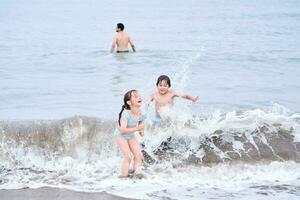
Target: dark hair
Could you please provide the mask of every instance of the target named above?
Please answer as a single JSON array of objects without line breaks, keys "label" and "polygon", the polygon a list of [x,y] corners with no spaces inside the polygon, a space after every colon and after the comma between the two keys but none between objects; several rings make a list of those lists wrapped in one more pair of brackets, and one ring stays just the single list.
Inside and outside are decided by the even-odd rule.
[{"label": "dark hair", "polygon": [[121,30],[122,32],[124,29],[124,25],[122,23],[118,23],[117,26],[117,28]]},{"label": "dark hair", "polygon": [[158,86],[158,84],[164,80],[166,81],[169,87],[171,87],[171,82],[169,77],[165,75],[162,75],[158,77],[157,81],[156,86]]},{"label": "dark hair", "polygon": [[124,105],[123,103],[122,108],[119,114],[119,117],[118,122],[120,127],[120,121],[122,114],[124,110],[124,109],[129,110],[130,110],[130,105],[128,105],[127,101],[129,101],[131,99],[132,95],[133,92],[137,92],[137,90],[131,90],[127,92],[126,92],[123,99]]}]

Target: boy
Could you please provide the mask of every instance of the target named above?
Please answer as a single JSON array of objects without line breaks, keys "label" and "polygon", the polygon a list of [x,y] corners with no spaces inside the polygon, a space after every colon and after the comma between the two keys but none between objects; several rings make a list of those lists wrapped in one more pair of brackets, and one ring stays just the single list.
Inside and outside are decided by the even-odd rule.
[{"label": "boy", "polygon": [[151,102],[154,101],[155,103],[156,116],[157,120],[161,118],[160,117],[159,112],[162,107],[170,105],[172,106],[175,97],[179,97],[190,100],[194,102],[195,102],[198,100],[198,96],[193,96],[185,94],[181,94],[169,89],[171,86],[171,82],[169,77],[165,75],[162,75],[158,77],[156,85],[157,87],[157,92],[156,92],[150,96],[150,100]]}]

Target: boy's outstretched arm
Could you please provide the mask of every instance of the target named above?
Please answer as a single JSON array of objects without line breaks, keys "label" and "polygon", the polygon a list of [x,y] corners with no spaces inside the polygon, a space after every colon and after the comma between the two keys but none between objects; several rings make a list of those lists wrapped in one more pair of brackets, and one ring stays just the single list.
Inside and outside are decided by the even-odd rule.
[{"label": "boy's outstretched arm", "polygon": [[195,102],[200,98],[198,96],[194,96],[186,94],[182,94],[175,92],[174,95],[175,97],[179,97],[190,100],[194,102]]}]

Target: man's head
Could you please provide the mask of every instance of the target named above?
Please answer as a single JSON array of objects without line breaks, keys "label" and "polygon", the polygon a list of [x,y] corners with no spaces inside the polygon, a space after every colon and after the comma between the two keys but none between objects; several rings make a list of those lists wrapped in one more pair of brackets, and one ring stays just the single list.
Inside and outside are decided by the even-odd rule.
[{"label": "man's head", "polygon": [[118,23],[117,25],[116,32],[123,31],[124,29],[124,25],[122,23]]}]

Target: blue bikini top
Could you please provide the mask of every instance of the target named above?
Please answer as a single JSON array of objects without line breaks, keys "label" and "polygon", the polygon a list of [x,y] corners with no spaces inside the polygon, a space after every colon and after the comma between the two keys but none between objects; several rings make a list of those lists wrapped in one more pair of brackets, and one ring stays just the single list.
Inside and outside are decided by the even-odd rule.
[{"label": "blue bikini top", "polygon": [[136,127],[139,122],[144,122],[145,118],[145,115],[143,115],[137,120],[132,119],[130,114],[128,110],[124,110],[122,114],[122,118],[123,116],[126,120],[127,118],[127,125],[131,127]]}]

